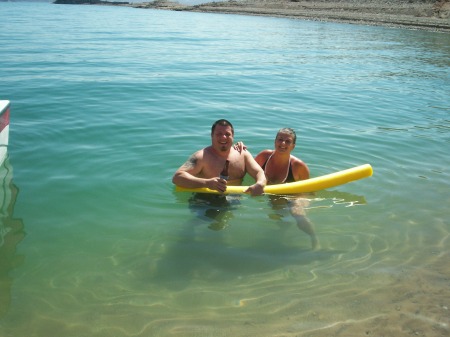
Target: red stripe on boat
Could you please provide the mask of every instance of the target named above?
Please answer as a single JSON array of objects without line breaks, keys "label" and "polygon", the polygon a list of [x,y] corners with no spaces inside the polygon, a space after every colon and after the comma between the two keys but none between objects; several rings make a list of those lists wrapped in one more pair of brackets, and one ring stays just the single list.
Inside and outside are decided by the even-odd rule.
[{"label": "red stripe on boat", "polygon": [[0,132],[3,131],[4,128],[9,125],[10,117],[10,108],[8,107],[4,113],[0,116]]}]

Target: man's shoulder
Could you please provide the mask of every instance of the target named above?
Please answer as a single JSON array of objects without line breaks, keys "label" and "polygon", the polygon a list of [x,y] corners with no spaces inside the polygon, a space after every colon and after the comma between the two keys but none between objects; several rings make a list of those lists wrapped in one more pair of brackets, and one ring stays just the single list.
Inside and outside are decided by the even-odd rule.
[{"label": "man's shoulder", "polygon": [[202,155],[207,154],[212,151],[212,147],[210,146],[197,150],[198,151],[194,152],[194,155]]},{"label": "man's shoulder", "polygon": [[197,154],[198,159],[203,161],[207,163],[212,162],[217,160],[217,155],[213,147],[212,146],[208,146],[198,151]]},{"label": "man's shoulder", "polygon": [[236,156],[237,157],[242,158],[246,158],[250,157],[253,158],[252,153],[247,150],[242,151],[240,152],[234,149],[232,149],[232,151]]},{"label": "man's shoulder", "polygon": [[204,148],[197,151],[198,154],[202,156],[206,156],[205,157],[213,155],[214,151],[212,146],[208,146]]}]

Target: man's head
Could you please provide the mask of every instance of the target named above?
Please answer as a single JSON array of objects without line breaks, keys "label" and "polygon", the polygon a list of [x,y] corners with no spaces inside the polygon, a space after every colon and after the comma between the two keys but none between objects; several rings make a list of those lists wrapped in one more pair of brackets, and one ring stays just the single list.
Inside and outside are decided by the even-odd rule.
[{"label": "man's head", "polygon": [[225,152],[230,150],[233,144],[234,136],[234,129],[231,123],[224,119],[220,119],[214,123],[212,127],[211,132],[212,145],[215,150],[219,152]]},{"label": "man's head", "polygon": [[211,130],[211,134],[212,136],[215,130],[216,126],[220,125],[223,126],[227,126],[231,127],[232,133],[234,137],[234,130],[233,126],[228,120],[224,119],[219,119],[221,120],[217,120],[212,126]]}]

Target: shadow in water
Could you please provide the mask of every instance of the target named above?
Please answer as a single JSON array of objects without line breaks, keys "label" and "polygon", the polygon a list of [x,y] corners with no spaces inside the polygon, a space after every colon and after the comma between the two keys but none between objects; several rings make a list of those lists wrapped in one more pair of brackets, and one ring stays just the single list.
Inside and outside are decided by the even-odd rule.
[{"label": "shadow in water", "polygon": [[0,186],[0,319],[8,312],[11,301],[11,294],[12,280],[9,275],[12,270],[22,264],[24,257],[20,255],[16,254],[16,247],[18,243],[22,241],[25,235],[23,220],[14,218],[14,208],[19,191],[17,187],[13,182],[13,172],[12,167],[9,162],[9,158],[7,157],[0,166],[0,177],[1,181]]},{"label": "shadow in water", "polygon": [[[236,280],[241,277],[269,272],[292,265],[306,265],[318,260],[328,260],[334,255],[344,253],[341,251],[304,249],[286,244],[286,231],[275,226],[267,231],[267,235],[263,234],[254,239],[250,238],[247,246],[243,247],[230,244],[227,239],[230,232],[229,221],[234,217],[233,213],[239,209],[240,201],[239,196],[215,196],[211,198],[207,196],[193,196],[189,201],[189,208],[196,215],[185,223],[177,236],[178,240],[166,247],[166,251],[158,261],[156,268],[149,281],[157,283],[171,289],[184,289],[195,279],[206,281],[220,282]],[[232,238],[229,242],[237,242]],[[263,211],[269,213],[269,209]]]},{"label": "shadow in water", "polygon": [[338,254],[344,253],[343,251],[329,250],[313,250],[287,246],[275,236],[271,236],[266,241],[270,246],[261,241],[248,247],[233,247],[222,245],[220,240],[202,241],[187,238],[170,246],[158,262],[155,274],[151,277],[151,281],[173,290],[180,290],[186,288],[195,279],[214,282],[226,282],[236,280],[242,277],[266,273],[294,265],[307,265],[317,261],[325,261]]}]

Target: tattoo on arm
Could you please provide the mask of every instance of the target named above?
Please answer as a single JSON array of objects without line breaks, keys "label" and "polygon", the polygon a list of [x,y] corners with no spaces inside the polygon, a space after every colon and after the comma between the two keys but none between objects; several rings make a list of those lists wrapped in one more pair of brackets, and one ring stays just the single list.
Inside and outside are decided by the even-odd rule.
[{"label": "tattoo on arm", "polygon": [[192,169],[196,166],[198,159],[193,155],[183,164],[183,168],[186,170]]}]

